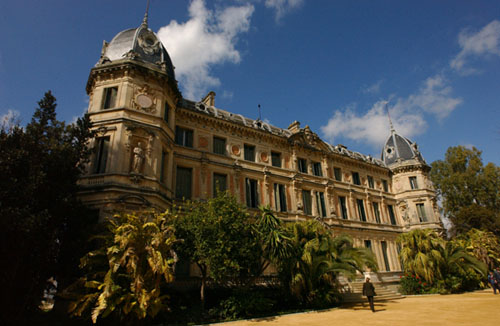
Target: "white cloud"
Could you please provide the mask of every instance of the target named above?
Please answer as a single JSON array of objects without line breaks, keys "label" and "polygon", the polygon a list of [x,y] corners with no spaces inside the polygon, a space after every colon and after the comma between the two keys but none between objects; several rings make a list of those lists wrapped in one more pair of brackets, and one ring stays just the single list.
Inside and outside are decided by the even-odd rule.
[{"label": "white cloud", "polygon": [[460,33],[458,37],[458,41],[461,48],[461,51],[451,60],[450,65],[453,69],[463,73],[471,73],[476,71],[473,69],[464,67],[468,58],[475,56],[495,55],[500,56],[500,21],[494,20],[484,27],[478,32],[474,33],[469,30],[465,30]]},{"label": "white cloud", "polygon": [[278,21],[286,14],[292,10],[299,8],[302,4],[303,4],[304,0],[266,0],[264,5],[268,8],[274,9],[276,13],[276,21]]},{"label": "white cloud", "polygon": [[14,125],[20,124],[20,112],[16,110],[9,109],[8,108],[7,113],[0,115],[0,129],[3,130],[7,130],[11,129]]},{"label": "white cloud", "polygon": [[[427,126],[426,115],[432,115],[440,119],[446,117],[461,103],[463,99],[451,97],[452,89],[440,74],[427,79],[418,91],[405,98],[399,98],[390,100],[394,105],[387,105],[394,126],[398,133],[410,138],[424,132]],[[365,142],[376,148],[381,148],[389,134],[389,121],[386,108],[387,101],[378,101],[364,114],[357,113],[354,106],[335,112],[326,125],[321,127],[322,134],[331,142],[338,136],[361,142]]]},{"label": "white cloud", "polygon": [[374,83],[373,84],[362,88],[362,92],[366,94],[376,94],[380,92],[381,86],[383,82],[382,78],[381,80],[378,81]]},{"label": "white cloud", "polygon": [[220,79],[211,75],[210,67],[215,64],[221,64],[225,62],[239,63],[241,59],[239,51],[235,47],[238,40],[237,36],[249,30],[251,17],[254,11],[254,6],[248,3],[241,6],[232,6],[213,11],[206,8],[204,0],[193,0],[189,7],[189,13],[190,19],[184,23],[179,23],[175,20],[159,29],[158,36],[167,49],[176,68],[175,72],[183,87],[185,98],[199,99],[207,92],[208,88],[220,85]]},{"label": "white cloud", "polygon": [[399,99],[395,106],[399,110],[407,110],[411,111],[416,110],[421,110],[434,115],[441,120],[449,115],[458,105],[462,103],[462,99],[452,97],[452,87],[448,85],[446,80],[443,76],[439,74],[428,78],[424,83],[423,87],[415,94],[410,95],[407,99]]}]

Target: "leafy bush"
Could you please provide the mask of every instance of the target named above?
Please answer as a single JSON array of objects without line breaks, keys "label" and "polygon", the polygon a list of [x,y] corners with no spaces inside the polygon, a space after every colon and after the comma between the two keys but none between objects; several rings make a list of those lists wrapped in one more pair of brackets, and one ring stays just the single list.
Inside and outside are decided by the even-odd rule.
[{"label": "leafy bush", "polygon": [[276,301],[265,296],[259,291],[255,291],[249,290],[245,291],[241,290],[237,290],[228,298],[220,301],[217,306],[209,310],[209,315],[214,318],[225,320],[232,320],[240,318],[246,318],[254,316],[261,316],[272,312],[275,305]]},{"label": "leafy bush", "polygon": [[426,293],[430,288],[430,286],[426,283],[418,276],[410,274],[406,274],[400,278],[400,289],[401,293],[409,295]]}]

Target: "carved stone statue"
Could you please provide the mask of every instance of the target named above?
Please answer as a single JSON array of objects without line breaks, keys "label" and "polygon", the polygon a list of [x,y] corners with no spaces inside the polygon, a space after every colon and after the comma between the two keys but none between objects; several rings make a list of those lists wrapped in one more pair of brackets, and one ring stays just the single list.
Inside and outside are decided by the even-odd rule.
[{"label": "carved stone statue", "polygon": [[140,173],[142,165],[144,158],[144,156],[141,142],[138,142],[137,146],[133,149],[134,159],[133,157],[132,171],[135,173]]}]

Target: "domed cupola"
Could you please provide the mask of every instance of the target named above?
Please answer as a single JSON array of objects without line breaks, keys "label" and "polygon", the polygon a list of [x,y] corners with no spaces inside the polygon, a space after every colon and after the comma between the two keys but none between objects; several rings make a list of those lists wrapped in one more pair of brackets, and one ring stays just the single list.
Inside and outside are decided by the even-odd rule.
[{"label": "domed cupola", "polygon": [[95,67],[106,64],[118,62],[124,60],[135,60],[154,65],[167,74],[170,79],[175,80],[174,69],[170,58],[166,50],[154,32],[148,26],[147,17],[146,13],[142,23],[138,28],[127,29],[117,34],[109,43],[104,41],[100,59]]},{"label": "domed cupola", "polygon": [[421,163],[426,164],[426,163],[421,154],[416,143],[396,133],[393,127],[391,121],[391,134],[388,138],[384,146],[381,156],[382,161],[388,166],[390,166],[396,163],[400,163],[404,162],[411,163]]}]

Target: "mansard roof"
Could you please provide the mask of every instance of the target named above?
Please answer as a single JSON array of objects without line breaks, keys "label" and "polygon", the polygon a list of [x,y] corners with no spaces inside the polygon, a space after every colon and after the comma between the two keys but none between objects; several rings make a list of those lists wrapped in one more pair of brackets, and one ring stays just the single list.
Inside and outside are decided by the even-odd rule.
[{"label": "mansard roof", "polygon": [[381,154],[381,158],[387,167],[397,163],[409,163],[413,162],[426,164],[426,163],[418,149],[418,145],[410,140],[396,133],[393,127],[391,125],[391,134],[388,138],[385,144]]},{"label": "mansard roof", "polygon": [[202,102],[195,102],[187,99],[183,99],[179,104],[182,108],[211,116],[220,119],[234,123],[263,132],[286,138],[291,145],[297,145],[312,150],[320,151],[328,153],[333,153],[349,157],[353,159],[383,167],[386,167],[383,161],[361,153],[348,150],[346,146],[340,145],[334,146],[322,140],[316,133],[312,132],[308,126],[300,129],[300,123],[296,121],[290,125],[289,129],[283,129],[272,125],[259,119],[255,120],[242,116],[244,115],[229,112],[215,107]]}]

